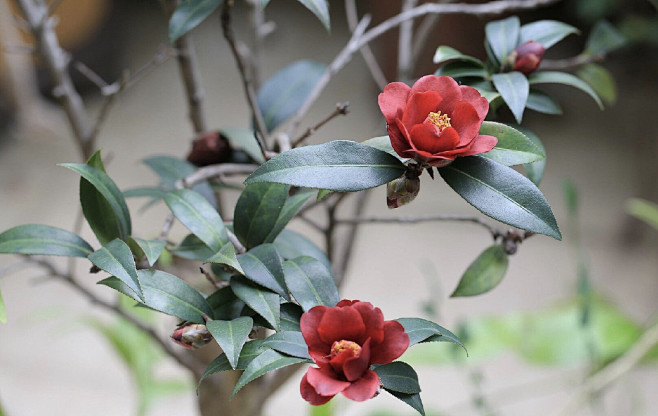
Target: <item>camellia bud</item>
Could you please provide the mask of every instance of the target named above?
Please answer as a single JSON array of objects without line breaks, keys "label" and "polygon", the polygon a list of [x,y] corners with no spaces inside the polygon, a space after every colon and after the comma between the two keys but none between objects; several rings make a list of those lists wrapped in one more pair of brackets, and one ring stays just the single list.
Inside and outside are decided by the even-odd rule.
[{"label": "camellia bud", "polygon": [[197,166],[207,166],[207,165],[227,162],[231,158],[232,150],[227,138],[222,135],[219,132],[215,131],[206,133],[202,136],[192,142],[192,149],[186,158],[189,162]]},{"label": "camellia bud", "polygon": [[418,194],[420,187],[420,182],[419,177],[409,178],[405,175],[387,184],[387,204],[388,208],[393,209],[409,203],[414,200]]},{"label": "camellia bud", "polygon": [[207,329],[205,325],[199,324],[189,324],[177,328],[171,336],[172,339],[178,344],[188,349],[197,349],[206,345],[213,339],[212,336]]},{"label": "camellia bud", "polygon": [[540,63],[545,53],[545,49],[542,44],[531,40],[520,45],[509,55],[508,62],[513,71],[517,71],[526,74],[530,73],[536,70]]}]

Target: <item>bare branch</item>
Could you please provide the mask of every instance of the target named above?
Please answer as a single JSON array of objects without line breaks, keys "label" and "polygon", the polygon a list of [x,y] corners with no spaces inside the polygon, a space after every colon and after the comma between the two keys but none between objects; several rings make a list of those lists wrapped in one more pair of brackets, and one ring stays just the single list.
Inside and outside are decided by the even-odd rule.
[{"label": "bare branch", "polygon": [[74,67],[82,74],[93,83],[102,91],[108,86],[107,82],[98,74],[83,63],[79,61],[74,63]]},{"label": "bare branch", "polygon": [[[360,224],[358,222],[351,225],[346,238],[346,242],[343,246],[343,254],[340,259],[340,262],[337,268],[336,284],[340,285],[343,281],[353,253],[353,247]],[[367,198],[371,192],[367,190],[360,193],[355,204],[353,212],[354,217],[359,217],[363,212]]]},{"label": "bare branch", "polygon": [[229,240],[233,245],[235,249],[237,254],[241,254],[246,252],[247,250],[240,242],[236,235],[231,231],[227,229],[227,233],[229,238]]},{"label": "bare branch", "polygon": [[375,223],[386,224],[394,223],[405,224],[415,224],[425,222],[450,221],[463,222],[469,222],[480,225],[488,230],[493,235],[499,235],[500,233],[493,227],[490,224],[478,217],[458,215],[425,215],[427,216],[407,217],[358,217],[346,219],[337,219],[336,224],[371,224]]},{"label": "bare branch", "polygon": [[180,180],[176,184],[176,188],[188,188],[206,180],[216,177],[225,175],[244,174],[248,175],[255,171],[258,167],[258,165],[248,164],[223,163],[221,164],[211,165],[200,168],[192,174]]},{"label": "bare branch", "polygon": [[[414,63],[412,58],[413,32],[414,21],[410,19],[400,24],[398,43],[398,80],[407,80],[412,78]],[[417,0],[404,0],[402,7],[401,13],[405,13],[414,8],[418,2]]]},{"label": "bare branch", "polygon": [[540,65],[539,69],[544,70],[562,70],[569,69],[585,65],[591,63],[598,62],[602,61],[605,57],[604,55],[589,55],[581,54],[570,58],[555,60],[543,60]]},{"label": "bare branch", "polygon": [[307,131],[298,138],[291,144],[293,148],[298,146],[307,138],[313,134],[319,129],[334,118],[340,115],[347,115],[349,112],[349,102],[344,102],[342,103],[337,103],[335,110],[321,121],[314,126],[307,129]]},{"label": "bare branch", "polygon": [[[388,82],[372,51],[368,45],[365,45],[359,50],[371,74],[373,79],[382,91]],[[356,4],[356,0],[345,0],[345,5],[347,21],[351,32],[353,33],[358,23],[358,18]]]}]

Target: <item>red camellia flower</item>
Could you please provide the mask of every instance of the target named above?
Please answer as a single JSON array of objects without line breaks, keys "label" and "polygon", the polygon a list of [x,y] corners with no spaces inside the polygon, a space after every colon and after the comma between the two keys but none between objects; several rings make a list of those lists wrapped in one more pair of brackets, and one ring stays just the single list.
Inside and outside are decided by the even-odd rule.
[{"label": "red camellia flower", "polygon": [[302,397],[313,405],[322,405],[339,393],[352,400],[363,401],[370,399],[378,393],[380,383],[377,374],[369,368],[373,364],[387,364],[399,357],[408,348],[409,338],[401,324],[395,321],[384,321],[383,315],[380,309],[367,302],[343,300],[334,307],[317,306],[302,315],[300,322],[301,330],[308,347],[309,353],[319,368],[311,367],[303,377],[300,387]]},{"label": "red camellia flower", "polygon": [[543,45],[535,41],[530,40],[524,43],[519,46],[512,52],[511,57],[513,65],[512,70],[521,72],[527,74],[535,71],[541,62],[545,52],[545,49]]},{"label": "red camellia flower", "polygon": [[393,149],[402,157],[415,159],[424,164],[437,167],[444,167],[459,156],[468,156],[490,151],[497,143],[497,137],[478,134],[482,122],[486,116],[489,108],[488,102],[475,88],[458,85],[452,77],[428,75],[421,78],[411,87],[401,82],[389,83],[379,96],[378,103],[387,123],[388,132]]}]

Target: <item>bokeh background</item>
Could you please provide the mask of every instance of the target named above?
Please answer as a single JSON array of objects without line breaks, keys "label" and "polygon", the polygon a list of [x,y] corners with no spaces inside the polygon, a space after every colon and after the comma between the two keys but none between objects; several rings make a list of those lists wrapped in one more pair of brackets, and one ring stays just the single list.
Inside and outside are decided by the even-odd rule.
[{"label": "bokeh background", "polygon": [[[368,300],[381,307],[387,318],[427,315],[467,339],[470,357],[443,343],[417,347],[402,358],[417,365],[426,409],[431,415],[554,415],[571,399],[589,373],[625,351],[655,319],[658,308],[658,233],[626,214],[626,200],[639,196],[658,203],[657,166],[658,35],[655,6],[650,1],[568,0],[553,7],[522,15],[522,22],[543,18],[561,19],[582,29],[583,37],[572,36],[552,52],[554,59],[579,53],[587,32],[598,19],[607,18],[632,40],[627,47],[609,56],[604,64],[617,81],[617,100],[601,112],[585,94],[565,86],[551,89],[564,109],[564,116],[547,116],[527,111],[525,122],[544,141],[549,159],[541,188],[552,206],[565,237],[562,243],[540,235],[527,240],[511,260],[506,278],[494,291],[478,297],[450,299],[449,295],[472,260],[492,242],[486,231],[470,224],[366,225],[358,234],[342,297]],[[132,358],[132,369],[109,340],[108,331],[133,339],[135,334],[116,326],[116,320],[65,285],[31,268],[0,276],[9,322],[0,325],[0,404],[6,415],[131,415],[147,400],[147,415],[197,415],[196,397],[190,376],[137,339],[131,346],[146,351]],[[24,42],[10,16],[11,2],[0,0],[0,39],[6,47],[0,59],[0,231],[23,223],[42,223],[72,230],[79,212],[77,176],[55,164],[80,161],[63,114],[44,94],[49,81],[19,45]],[[158,181],[140,160],[154,154],[187,155],[193,136],[176,62],[170,60],[118,97],[97,142],[109,159],[108,172],[122,189]],[[59,7],[62,42],[74,55],[108,81],[117,79],[124,68],[139,69],[166,41],[167,23],[156,1],[63,1]],[[277,0],[268,5],[265,16],[277,26],[265,43],[263,72],[267,77],[297,58],[329,63],[349,38],[342,1],[331,1],[332,29],[330,35],[308,11],[292,0]],[[205,91],[205,113],[212,128],[249,127],[249,115],[237,69],[219,28],[219,15],[213,15],[193,32]],[[310,142],[338,139],[363,140],[385,134],[385,124],[376,105],[378,90],[359,55],[334,78],[304,122],[309,124],[326,116],[338,102],[350,101],[350,113],[317,132]],[[658,415],[656,360],[648,359],[582,408],[582,415]],[[431,55],[443,43],[484,59],[482,18],[458,16],[441,19],[428,41],[427,52],[416,64],[416,77],[434,71]],[[423,176],[421,194],[414,203],[387,213],[383,188],[372,192],[364,212],[410,216],[435,213],[477,214],[444,184]],[[338,415],[411,415],[414,411],[385,394],[362,405],[338,399],[333,408]],[[299,377],[293,377],[266,407],[265,415],[306,414],[311,411],[298,394]],[[167,211],[161,204],[141,213],[142,200],[129,200],[136,234],[149,238],[158,235]],[[396,67],[397,33],[393,31],[372,45],[390,79]],[[360,11],[373,13],[375,23],[397,12],[400,1],[359,1]],[[95,86],[73,71],[92,116],[102,100]],[[116,294],[96,284],[80,261],[77,270],[85,285],[110,301]],[[238,38],[248,39],[246,9],[238,0],[235,27]],[[164,336],[172,330],[175,320],[158,318],[154,324]],[[292,227],[321,243],[320,236],[294,221]],[[570,210],[564,188],[577,197],[577,210]],[[9,267],[18,259],[1,255],[0,268]],[[182,238],[186,231],[177,225],[171,235]],[[82,236],[96,242],[85,224]],[[583,324],[583,310],[590,316]]]}]

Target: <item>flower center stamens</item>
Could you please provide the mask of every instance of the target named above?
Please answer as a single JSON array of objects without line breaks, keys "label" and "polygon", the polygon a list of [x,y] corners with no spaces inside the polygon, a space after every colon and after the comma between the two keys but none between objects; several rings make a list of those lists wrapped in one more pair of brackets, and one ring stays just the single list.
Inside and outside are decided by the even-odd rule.
[{"label": "flower center stamens", "polygon": [[361,346],[355,342],[346,340],[339,340],[341,341],[336,341],[332,344],[331,351],[331,356],[332,358],[338,355],[345,350],[351,350],[354,357],[358,357],[361,352]]},{"label": "flower center stamens", "polygon": [[447,114],[441,114],[441,111],[438,111],[438,113],[432,112],[431,111],[427,117],[427,120],[438,127],[440,133],[447,128],[451,127],[450,118]]}]

